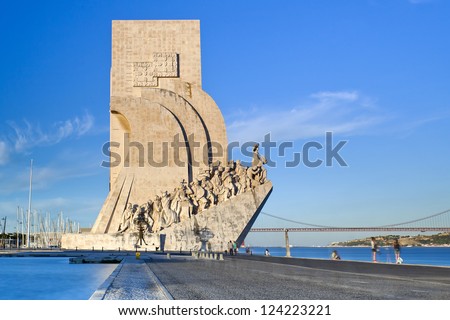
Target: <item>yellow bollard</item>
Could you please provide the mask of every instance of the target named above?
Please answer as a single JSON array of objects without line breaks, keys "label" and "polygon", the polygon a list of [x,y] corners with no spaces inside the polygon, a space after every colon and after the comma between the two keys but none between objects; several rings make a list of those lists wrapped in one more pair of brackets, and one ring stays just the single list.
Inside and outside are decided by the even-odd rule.
[{"label": "yellow bollard", "polygon": [[136,259],[139,260],[141,255],[140,252],[136,252]]}]

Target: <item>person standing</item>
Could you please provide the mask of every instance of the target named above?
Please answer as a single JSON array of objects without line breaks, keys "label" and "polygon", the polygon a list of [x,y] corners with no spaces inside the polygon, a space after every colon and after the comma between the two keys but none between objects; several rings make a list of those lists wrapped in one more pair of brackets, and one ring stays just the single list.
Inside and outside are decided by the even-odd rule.
[{"label": "person standing", "polygon": [[371,242],[372,258],[373,262],[377,263],[377,255],[378,245],[374,237],[371,237]]},{"label": "person standing", "polygon": [[232,247],[233,249],[234,255],[237,255],[237,243],[235,241],[232,243]]},{"label": "person standing", "polygon": [[270,253],[268,249],[266,247],[265,252],[265,256],[270,256]]},{"label": "person standing", "polygon": [[341,258],[338,253],[337,250],[333,250],[331,255],[331,259],[334,260],[341,260]]},{"label": "person standing", "polygon": [[402,260],[400,256],[400,245],[398,239],[395,239],[393,245],[394,250],[395,254],[396,264],[401,264],[402,262]]},{"label": "person standing", "polygon": [[233,245],[231,239],[228,243],[227,247],[228,249],[229,254],[232,255],[233,255]]}]

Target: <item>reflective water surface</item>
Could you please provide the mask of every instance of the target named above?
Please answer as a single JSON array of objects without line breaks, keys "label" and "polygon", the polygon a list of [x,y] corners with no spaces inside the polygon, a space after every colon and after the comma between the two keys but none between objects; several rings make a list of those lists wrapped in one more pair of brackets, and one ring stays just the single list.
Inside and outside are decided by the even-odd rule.
[{"label": "reflective water surface", "polygon": [[[301,258],[310,258],[329,259],[333,250],[337,250],[343,260],[364,261],[368,262],[372,261],[372,255],[371,248],[365,247],[293,247],[291,250],[291,256]],[[450,247],[403,247],[401,250],[401,256],[405,264],[414,264],[440,266],[450,266]],[[387,263],[395,263],[395,255],[392,247],[381,247],[377,257],[377,261]],[[268,247],[269,251],[272,256],[285,256],[286,252],[286,248],[276,247]],[[256,247],[252,249],[253,254],[264,255],[265,247]],[[239,252],[245,253],[245,249],[241,248]]]},{"label": "reflective water surface", "polygon": [[116,264],[69,264],[69,258],[33,257],[0,257],[0,299],[5,300],[78,300],[89,299],[93,292],[98,288],[117,266]]}]

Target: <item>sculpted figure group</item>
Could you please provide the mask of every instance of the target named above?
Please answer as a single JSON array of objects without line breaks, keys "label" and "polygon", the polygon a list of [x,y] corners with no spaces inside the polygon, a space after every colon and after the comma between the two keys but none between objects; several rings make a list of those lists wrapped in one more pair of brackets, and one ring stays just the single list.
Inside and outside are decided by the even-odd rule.
[{"label": "sculpted figure group", "polygon": [[123,211],[121,222],[118,231],[119,233],[130,232],[137,232],[140,227],[144,226],[148,233],[156,233],[163,229],[180,222],[189,219],[194,215],[198,214],[205,210],[258,186],[266,183],[267,177],[266,170],[263,165],[267,162],[265,158],[258,153],[259,146],[257,143],[253,148],[253,152],[252,167],[247,167],[243,166],[240,161],[230,161],[224,166],[220,162],[200,171],[196,179],[190,183],[187,183],[183,180],[178,188],[176,188],[170,193],[166,191],[146,203],[142,205],[133,204],[129,203],[127,208]]}]

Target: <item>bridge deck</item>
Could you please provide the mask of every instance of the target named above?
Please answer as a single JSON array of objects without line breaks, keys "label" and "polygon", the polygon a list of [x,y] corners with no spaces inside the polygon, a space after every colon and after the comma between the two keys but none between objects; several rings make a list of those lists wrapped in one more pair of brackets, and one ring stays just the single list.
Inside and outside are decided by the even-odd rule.
[{"label": "bridge deck", "polygon": [[249,232],[286,232],[284,231],[293,232],[359,232],[388,231],[406,232],[410,231],[425,232],[450,232],[450,228],[444,227],[316,227],[309,227],[307,228],[252,228]]}]

